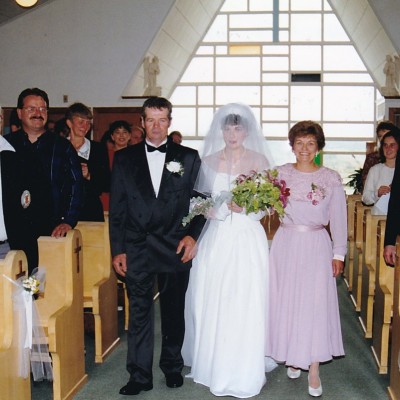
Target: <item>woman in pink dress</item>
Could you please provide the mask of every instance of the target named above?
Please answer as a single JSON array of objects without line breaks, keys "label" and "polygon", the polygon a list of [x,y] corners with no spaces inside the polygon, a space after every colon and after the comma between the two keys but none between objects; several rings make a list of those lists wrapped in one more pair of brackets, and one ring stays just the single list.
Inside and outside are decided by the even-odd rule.
[{"label": "woman in pink dress", "polygon": [[[336,278],[343,270],[346,251],[347,235],[346,208],[345,195],[339,174],[330,169],[316,165],[314,161],[316,155],[325,145],[324,133],[320,125],[312,121],[302,121],[293,126],[289,132],[289,141],[296,158],[296,162],[278,167],[279,178],[285,180],[290,190],[290,195],[286,213],[273,240],[270,253],[270,300],[269,331],[266,336],[267,355],[286,364],[288,377],[292,379],[300,378],[301,370],[308,370],[308,391],[311,396],[318,397],[322,395],[322,387],[319,375],[319,364],[344,355],[337,295]],[[329,224],[329,234],[326,228]]]}]

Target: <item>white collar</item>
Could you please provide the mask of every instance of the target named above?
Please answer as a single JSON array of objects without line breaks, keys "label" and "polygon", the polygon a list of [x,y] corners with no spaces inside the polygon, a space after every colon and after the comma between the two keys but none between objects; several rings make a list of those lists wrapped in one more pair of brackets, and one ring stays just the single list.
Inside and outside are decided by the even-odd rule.
[{"label": "white collar", "polygon": [[[0,152],[5,151],[11,151],[15,152],[15,150],[11,144],[2,136],[0,136]],[[12,134],[11,132],[10,134]]]},{"label": "white collar", "polygon": [[[84,138],[84,142],[82,146],[78,149],[76,150],[78,154],[78,156],[87,160],[89,159],[90,153],[90,146],[91,148],[90,141],[86,138]],[[70,136],[68,139],[70,140]]]}]

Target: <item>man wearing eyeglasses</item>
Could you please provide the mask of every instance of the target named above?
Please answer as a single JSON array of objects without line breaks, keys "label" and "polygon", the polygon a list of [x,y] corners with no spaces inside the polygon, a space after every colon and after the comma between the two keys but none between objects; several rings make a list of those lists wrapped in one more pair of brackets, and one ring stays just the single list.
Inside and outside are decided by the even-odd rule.
[{"label": "man wearing eyeglasses", "polygon": [[24,250],[27,256],[29,273],[38,265],[38,257],[37,238],[43,235],[47,236],[62,237],[76,225],[82,201],[83,191],[83,179],[80,165],[76,152],[68,140],[46,130],[47,115],[49,104],[47,93],[37,88],[28,88],[21,92],[18,98],[17,111],[18,116],[21,121],[21,129],[11,135],[7,135],[7,139],[16,151],[17,157],[22,173],[22,178],[25,189],[20,198],[23,209],[23,225],[20,229],[24,239]]}]

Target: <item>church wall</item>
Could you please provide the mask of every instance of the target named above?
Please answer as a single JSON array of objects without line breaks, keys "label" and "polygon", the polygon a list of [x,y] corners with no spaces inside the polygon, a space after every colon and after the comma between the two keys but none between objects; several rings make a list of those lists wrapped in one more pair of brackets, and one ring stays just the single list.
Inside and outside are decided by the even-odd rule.
[{"label": "church wall", "polygon": [[[149,46],[159,30],[174,1],[170,0],[55,0],[44,4],[0,27],[0,52],[1,56],[0,71],[0,107],[15,107],[18,94],[27,87],[40,87],[48,92],[51,106],[66,106],[75,101],[81,101],[92,106],[133,106],[142,104],[142,100],[122,100],[121,96],[124,89],[141,64]],[[64,102],[63,95],[68,95],[68,101]]]}]

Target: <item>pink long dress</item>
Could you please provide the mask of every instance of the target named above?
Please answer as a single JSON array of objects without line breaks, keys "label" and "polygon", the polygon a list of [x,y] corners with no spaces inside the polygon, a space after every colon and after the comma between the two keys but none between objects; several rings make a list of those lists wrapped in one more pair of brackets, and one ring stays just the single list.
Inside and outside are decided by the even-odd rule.
[{"label": "pink long dress", "polygon": [[[332,272],[332,260],[334,254],[344,256],[346,252],[347,238],[346,205],[345,196],[340,177],[335,171],[322,167],[315,172],[305,173],[297,171],[291,163],[278,167],[280,179],[284,179],[290,189],[289,202],[281,226],[274,236],[270,252],[270,298],[269,329],[266,335],[266,354],[281,362],[307,370],[311,363],[329,361],[332,357],[344,355],[339,313],[336,282]],[[329,224],[330,235],[325,228]]]}]

